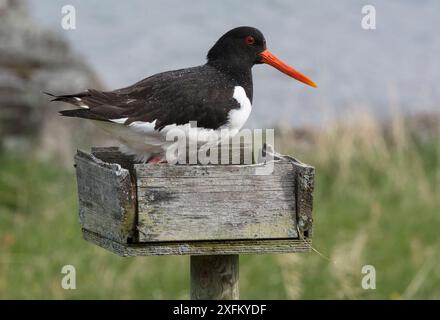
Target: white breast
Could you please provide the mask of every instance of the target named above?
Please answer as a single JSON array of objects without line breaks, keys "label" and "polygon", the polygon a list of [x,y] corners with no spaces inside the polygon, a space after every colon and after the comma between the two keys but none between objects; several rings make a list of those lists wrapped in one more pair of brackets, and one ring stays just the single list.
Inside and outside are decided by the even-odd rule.
[{"label": "white breast", "polygon": [[249,116],[252,110],[252,106],[250,101],[246,94],[244,88],[240,86],[236,86],[234,89],[233,98],[239,103],[240,107],[239,109],[234,109],[229,112],[229,121],[227,127],[232,131],[232,135],[234,135],[243,127]]}]

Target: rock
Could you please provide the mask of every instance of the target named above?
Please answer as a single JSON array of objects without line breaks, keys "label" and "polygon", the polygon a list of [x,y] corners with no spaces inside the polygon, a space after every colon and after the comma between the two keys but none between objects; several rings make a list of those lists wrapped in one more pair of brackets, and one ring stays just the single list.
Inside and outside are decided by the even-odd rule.
[{"label": "rock", "polygon": [[51,158],[55,156],[70,163],[76,145],[81,145],[81,141],[87,141],[86,145],[93,143],[90,126],[83,121],[68,121],[58,116],[57,112],[61,105],[55,103],[49,104],[49,98],[42,92],[65,93],[79,92],[88,88],[103,88],[95,74],[82,60],[81,56],[74,52],[60,34],[54,33],[37,24],[29,15],[25,0],[0,0],[0,145],[3,149],[26,152],[34,152]]}]

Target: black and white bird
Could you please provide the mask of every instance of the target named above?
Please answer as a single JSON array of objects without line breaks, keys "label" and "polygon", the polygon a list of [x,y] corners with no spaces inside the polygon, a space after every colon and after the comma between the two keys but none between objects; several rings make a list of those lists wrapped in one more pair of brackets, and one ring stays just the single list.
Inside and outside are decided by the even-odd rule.
[{"label": "black and white bird", "polygon": [[123,144],[121,151],[128,154],[134,154],[138,160],[153,163],[164,162],[167,149],[173,147],[173,141],[167,141],[166,136],[169,131],[178,128],[186,131],[194,121],[197,125],[199,141],[208,140],[211,133],[227,129],[231,137],[240,131],[247,120],[252,110],[253,85],[251,68],[256,64],[266,63],[286,74],[313,87],[317,87],[313,81],[284,63],[267,50],[265,38],[258,29],[250,27],[238,27],[224,34],[207,53],[207,64],[199,66],[156,74],[127,87],[111,91],[100,91],[91,89],[75,94],[53,96],[53,101],[61,101],[69,103],[77,107],[76,109],[61,111],[62,116],[83,118],[93,120]]}]

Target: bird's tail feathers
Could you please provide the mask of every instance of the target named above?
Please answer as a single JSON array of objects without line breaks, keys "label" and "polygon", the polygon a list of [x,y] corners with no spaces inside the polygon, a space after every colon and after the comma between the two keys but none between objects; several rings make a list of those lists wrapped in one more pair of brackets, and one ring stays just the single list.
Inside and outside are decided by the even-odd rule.
[{"label": "bird's tail feathers", "polygon": [[51,102],[58,101],[64,102],[83,108],[87,108],[89,107],[83,103],[82,98],[88,95],[88,92],[84,92],[76,94],[64,95],[55,95],[51,93],[47,92],[42,92],[45,94],[51,97],[52,97]]},{"label": "bird's tail feathers", "polygon": [[59,114],[63,116],[70,117],[74,117],[87,119],[101,121],[110,121],[104,117],[94,113],[87,109],[82,108],[82,109],[65,110],[59,111]]}]

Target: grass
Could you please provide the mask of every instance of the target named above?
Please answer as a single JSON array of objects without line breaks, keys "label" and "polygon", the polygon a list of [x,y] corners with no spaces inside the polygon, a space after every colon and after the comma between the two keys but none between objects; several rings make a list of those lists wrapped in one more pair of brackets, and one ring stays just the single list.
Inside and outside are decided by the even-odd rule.
[{"label": "grass", "polygon": [[[327,256],[329,260],[315,253],[280,255],[256,255],[242,256],[240,262],[240,277],[241,295],[242,299],[302,299],[306,298],[395,299],[440,298],[440,240],[437,232],[440,221],[440,130],[438,126],[416,125],[398,117],[385,127],[373,119],[363,117],[344,122],[353,126],[335,124],[319,131],[312,131],[310,142],[305,144],[291,132],[283,132],[278,139],[280,149],[316,166],[314,247]],[[120,258],[82,240],[77,215],[76,183],[73,172],[52,164],[21,156],[0,154],[0,294],[0,298],[49,299],[109,298],[188,299],[189,257],[156,257]],[[77,290],[63,290],[61,286],[61,267],[67,264],[76,266]],[[377,275],[376,290],[361,289],[362,265],[375,266]]]}]

